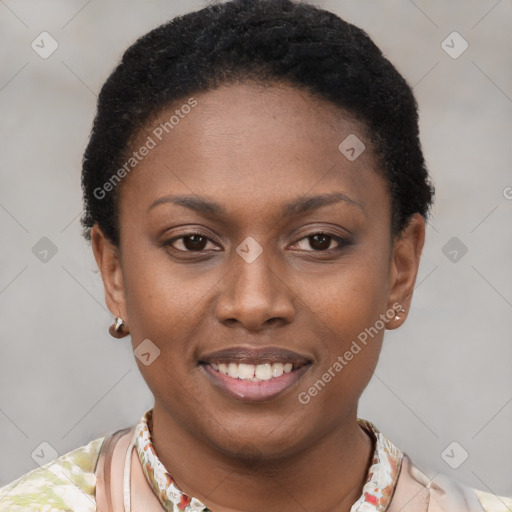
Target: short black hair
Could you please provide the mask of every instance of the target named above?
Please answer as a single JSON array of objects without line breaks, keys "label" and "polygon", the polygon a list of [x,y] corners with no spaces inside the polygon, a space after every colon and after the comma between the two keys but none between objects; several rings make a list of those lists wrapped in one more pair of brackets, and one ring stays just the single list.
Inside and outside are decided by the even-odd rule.
[{"label": "short black hair", "polygon": [[411,215],[419,213],[428,219],[434,193],[422,152],[419,137],[417,104],[410,86],[364,31],[330,12],[306,3],[289,0],[232,0],[224,3],[217,3],[173,19],[144,35],[126,50],[120,62],[104,84],[98,97],[97,110],[88,145],[83,156],[82,185],[84,197],[83,236],[90,241],[90,229],[96,223],[115,245],[119,245],[118,203],[119,187],[103,187],[124,164],[130,143],[149,119],[171,103],[196,93],[211,90],[221,85],[248,80],[264,83],[283,82],[305,90],[342,108],[360,122],[369,136],[380,166],[379,170],[387,181],[392,205],[392,234],[396,235],[405,227]]}]

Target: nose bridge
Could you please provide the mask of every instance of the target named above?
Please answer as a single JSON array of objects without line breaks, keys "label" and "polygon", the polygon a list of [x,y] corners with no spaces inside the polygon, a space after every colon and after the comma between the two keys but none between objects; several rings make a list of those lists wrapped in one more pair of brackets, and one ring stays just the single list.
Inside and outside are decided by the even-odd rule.
[{"label": "nose bridge", "polygon": [[239,323],[250,329],[258,329],[269,323],[279,320],[285,323],[293,321],[294,311],[292,296],[286,282],[286,278],[270,249],[265,250],[254,240],[249,237],[236,248],[232,256],[230,271],[226,277],[222,294],[217,305],[217,316],[220,321],[231,323]]}]

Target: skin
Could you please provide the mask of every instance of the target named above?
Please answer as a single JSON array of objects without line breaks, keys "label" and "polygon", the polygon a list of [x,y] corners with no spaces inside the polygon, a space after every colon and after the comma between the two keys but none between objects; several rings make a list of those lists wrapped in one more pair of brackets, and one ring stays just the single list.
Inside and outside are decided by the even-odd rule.
[{"label": "skin", "polygon": [[[348,510],[361,494],[373,449],[371,439],[357,424],[357,402],[373,374],[382,345],[383,329],[305,406],[296,397],[316,383],[359,335],[397,302],[408,312],[425,237],[425,220],[417,213],[395,240],[391,235],[390,195],[369,142],[364,152],[352,163],[340,153],[338,146],[350,133],[365,141],[365,129],[342,110],[328,102],[282,84],[262,85],[248,82],[228,85],[194,96],[199,103],[122,182],[119,205],[120,245],[115,248],[96,225],[92,230],[93,251],[104,281],[107,305],[114,316],[120,315],[129,327],[134,349],[147,338],[162,352],[149,366],[136,362],[155,399],[152,435],[157,453],[182,490],[218,512],[303,509],[316,512]],[[234,346],[278,346],[306,355],[313,363],[293,388],[269,402],[248,403],[227,395],[214,386],[197,361],[199,355]],[[299,197],[336,192],[343,192],[353,202],[341,201],[290,217],[281,215],[283,205]],[[168,202],[148,210],[155,200],[167,195],[201,196],[224,206],[225,214],[219,218]],[[167,120],[186,99],[159,113],[141,132],[132,147],[138,148],[157,125]],[[249,264],[235,250],[247,236],[254,237],[264,252]],[[208,237],[200,247],[201,253],[190,251],[190,239],[176,238],[198,230]],[[349,240],[341,246],[334,237],[322,244],[312,237],[316,230]],[[407,316],[387,321],[386,329],[398,328]]]}]

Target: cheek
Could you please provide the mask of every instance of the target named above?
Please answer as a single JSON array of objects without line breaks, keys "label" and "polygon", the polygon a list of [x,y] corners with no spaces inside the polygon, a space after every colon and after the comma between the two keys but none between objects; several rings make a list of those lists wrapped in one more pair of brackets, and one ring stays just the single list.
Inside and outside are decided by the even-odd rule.
[{"label": "cheek", "polygon": [[388,271],[387,264],[383,259],[364,255],[364,250],[358,250],[341,265],[337,265],[332,272],[326,272],[321,278],[318,274],[310,278],[301,277],[301,282],[297,292],[301,296],[308,308],[319,321],[331,338],[336,337],[345,341],[349,338],[355,337],[366,328],[374,324],[381,314],[385,312],[387,302],[388,284]]},{"label": "cheek", "polygon": [[[130,324],[130,330],[136,363],[142,376],[155,398],[162,403],[172,403],[176,410],[187,411],[195,408],[199,391],[195,387],[195,382],[191,375],[197,370],[194,363],[193,352],[194,346],[192,342],[197,335],[199,320],[203,315],[205,291],[211,288],[206,279],[193,274],[190,270],[171,265],[163,250],[154,249],[132,251],[123,261],[125,275],[126,307]],[[145,364],[143,359],[138,358],[139,347],[148,346],[151,357],[151,364]],[[158,355],[152,360],[152,351]]]},{"label": "cheek", "polygon": [[126,305],[134,349],[142,340],[149,339],[160,349],[162,359],[172,364],[179,353],[181,361],[188,359],[191,346],[188,342],[194,334],[206,306],[207,292],[215,283],[214,277],[208,273],[200,273],[184,266],[172,265],[164,250],[154,248],[145,251],[141,250],[133,251],[123,260],[126,295]]},{"label": "cheek", "polygon": [[339,267],[328,278],[308,284],[300,293],[307,298],[307,306],[310,311],[310,325],[315,324],[316,328],[315,336],[319,344],[316,349],[319,363],[314,374],[300,390],[318,397],[317,404],[326,407],[333,401],[351,402],[357,400],[371,378],[379,357],[385,328],[381,315],[386,314],[388,269],[385,259],[371,256],[372,252],[367,252],[370,256],[364,256],[362,251],[357,251],[360,255],[350,259],[346,266]]},{"label": "cheek", "polygon": [[[136,363],[141,374],[156,401],[167,404],[171,403],[178,416],[199,407],[197,398],[200,394],[196,387],[195,379],[190,377],[196,369],[193,363],[193,344],[189,342],[197,334],[198,318],[202,318],[205,305],[204,298],[207,290],[211,289],[214,284],[214,277],[206,273],[202,275],[192,268],[185,265],[178,265],[172,262],[164,249],[159,248],[146,241],[141,233],[127,230],[122,238],[122,262],[125,291],[125,299],[126,309]],[[151,355],[150,362],[138,357],[139,347],[148,346],[146,340],[150,340],[149,351]],[[137,226],[136,219],[125,219],[125,225]]]}]

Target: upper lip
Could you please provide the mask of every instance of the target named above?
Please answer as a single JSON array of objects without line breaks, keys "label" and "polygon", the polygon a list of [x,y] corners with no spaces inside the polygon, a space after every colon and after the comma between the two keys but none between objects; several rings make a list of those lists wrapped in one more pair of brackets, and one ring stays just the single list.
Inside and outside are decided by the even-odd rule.
[{"label": "upper lip", "polygon": [[198,358],[199,363],[211,364],[212,363],[235,363],[256,364],[254,365],[269,363],[290,363],[297,365],[309,364],[312,360],[306,356],[283,348],[270,346],[271,347],[261,347],[257,348],[240,346],[241,347],[232,347],[223,349],[206,354]]}]

